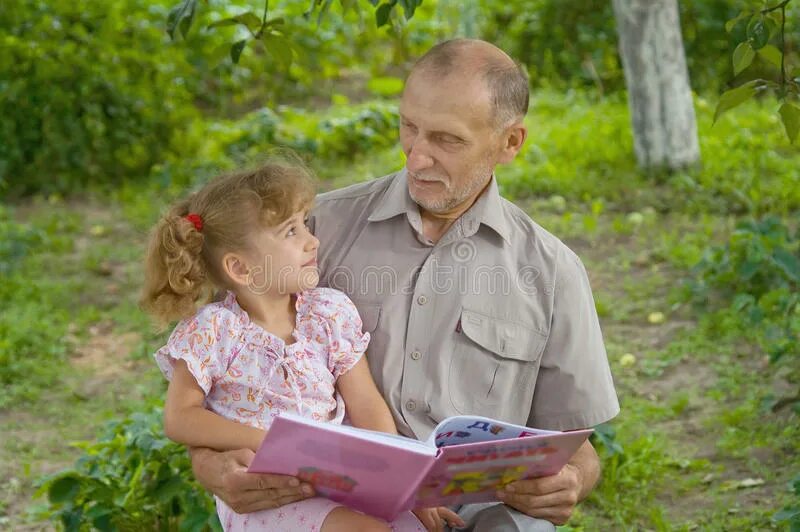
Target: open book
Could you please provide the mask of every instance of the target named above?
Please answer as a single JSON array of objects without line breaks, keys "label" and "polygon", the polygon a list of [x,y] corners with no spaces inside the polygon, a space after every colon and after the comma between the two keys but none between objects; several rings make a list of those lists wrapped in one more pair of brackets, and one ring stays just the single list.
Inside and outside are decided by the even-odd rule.
[{"label": "open book", "polygon": [[561,469],[591,433],[591,429],[569,432],[546,431],[519,426],[477,416],[458,416],[447,418],[436,427],[428,440],[423,442],[404,437],[316,421],[291,414],[282,414],[275,419],[248,470],[254,473],[275,473],[296,476],[314,486],[318,494],[374,516],[391,521],[401,512],[415,508],[492,501],[498,488],[517,480],[555,474]]}]

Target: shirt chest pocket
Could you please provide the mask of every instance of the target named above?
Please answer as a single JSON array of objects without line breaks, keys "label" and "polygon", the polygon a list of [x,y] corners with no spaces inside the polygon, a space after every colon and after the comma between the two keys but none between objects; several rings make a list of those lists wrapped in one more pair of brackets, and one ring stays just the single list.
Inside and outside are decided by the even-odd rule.
[{"label": "shirt chest pocket", "polygon": [[456,410],[464,414],[483,415],[525,422],[530,409],[540,358],[547,340],[546,335],[531,327],[515,322],[494,317],[463,308],[450,364],[448,381],[451,401]]}]

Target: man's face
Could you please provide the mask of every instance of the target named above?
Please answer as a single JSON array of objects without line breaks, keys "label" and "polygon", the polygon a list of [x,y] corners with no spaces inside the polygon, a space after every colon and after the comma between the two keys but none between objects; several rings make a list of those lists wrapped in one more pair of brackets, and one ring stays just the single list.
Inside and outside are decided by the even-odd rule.
[{"label": "man's face", "polygon": [[426,73],[415,73],[408,79],[400,104],[400,140],[407,159],[408,187],[412,199],[425,210],[434,213],[444,213],[472,203],[489,181],[494,169],[502,142],[502,136],[495,128],[490,112],[492,108],[488,91],[481,80],[455,74],[441,80]]}]

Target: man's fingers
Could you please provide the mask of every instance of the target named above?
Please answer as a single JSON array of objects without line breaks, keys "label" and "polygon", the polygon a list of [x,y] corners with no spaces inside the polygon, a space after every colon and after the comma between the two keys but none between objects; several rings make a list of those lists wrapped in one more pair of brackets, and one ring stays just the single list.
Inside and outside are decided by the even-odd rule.
[{"label": "man's fingers", "polygon": [[550,505],[546,505],[542,504],[544,497],[550,498],[552,496],[546,496],[542,497],[527,495],[517,495],[513,497],[506,497],[501,500],[506,504],[532,517],[548,520],[557,525],[563,525],[568,521],[574,511],[575,505],[567,503]]},{"label": "man's fingers", "polygon": [[295,477],[283,475],[269,474],[253,474],[244,472],[240,481],[239,486],[244,489],[255,490],[265,490],[293,488],[299,491],[300,481]]},{"label": "man's fingers", "polygon": [[297,492],[284,494],[278,496],[272,491],[263,492],[252,490],[245,495],[239,498],[235,503],[230,505],[234,511],[241,514],[264,510],[277,508],[284,505],[303,500],[308,497]]},{"label": "man's fingers", "polygon": [[463,520],[458,514],[446,507],[439,507],[437,511],[440,518],[446,520],[449,526],[454,527],[462,527],[467,525]]},{"label": "man's fingers", "polygon": [[255,455],[253,451],[249,449],[235,449],[237,450],[228,451],[228,453],[235,461],[239,465],[245,468],[249,467],[250,464]]},{"label": "man's fingers", "polygon": [[544,495],[535,495],[524,493],[507,493],[500,499],[507,504],[514,505],[518,505],[528,509],[539,509],[553,507],[564,507],[575,506],[577,503],[577,497],[574,492],[567,490],[562,490],[557,492]]}]

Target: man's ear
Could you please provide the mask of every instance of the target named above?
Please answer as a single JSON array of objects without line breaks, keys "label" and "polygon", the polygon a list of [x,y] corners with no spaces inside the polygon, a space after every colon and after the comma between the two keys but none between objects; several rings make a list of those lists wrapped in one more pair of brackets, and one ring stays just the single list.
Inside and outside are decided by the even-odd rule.
[{"label": "man's ear", "polygon": [[503,135],[503,142],[498,159],[498,163],[503,164],[510,163],[516,156],[522,147],[527,137],[527,129],[521,120],[507,127]]},{"label": "man's ear", "polygon": [[226,253],[222,258],[222,269],[224,273],[234,284],[242,286],[249,286],[250,278],[251,271],[249,266],[243,256],[235,253]]}]

